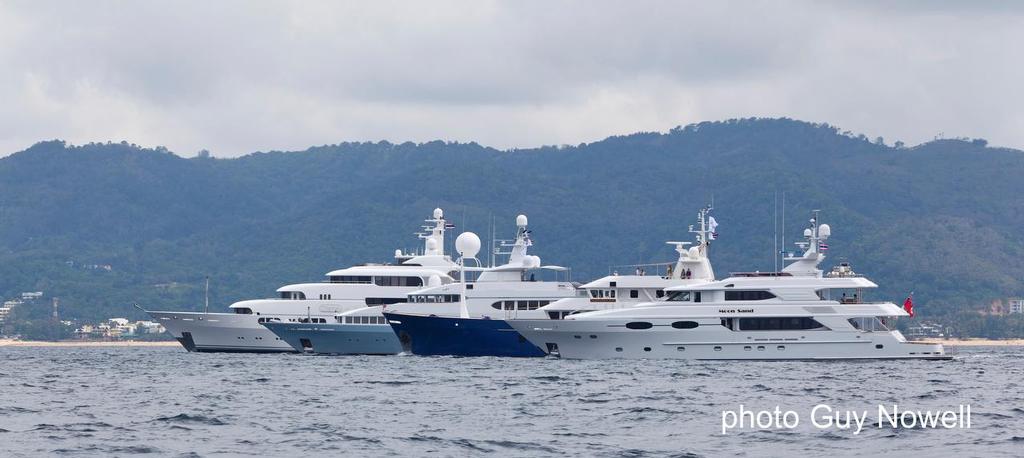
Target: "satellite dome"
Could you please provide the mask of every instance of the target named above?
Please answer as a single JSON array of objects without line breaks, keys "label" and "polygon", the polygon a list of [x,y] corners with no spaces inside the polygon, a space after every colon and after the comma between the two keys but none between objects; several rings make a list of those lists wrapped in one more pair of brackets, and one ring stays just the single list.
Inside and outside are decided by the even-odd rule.
[{"label": "satellite dome", "polygon": [[427,284],[428,287],[433,287],[440,286],[442,285],[442,281],[439,275],[432,275],[428,277]]},{"label": "satellite dome", "polygon": [[528,223],[528,219],[527,219],[526,215],[521,214],[517,216],[516,221],[517,226],[525,227]]},{"label": "satellite dome", "polygon": [[396,249],[394,253],[394,256],[397,258],[402,256],[402,252],[401,249]]},{"label": "satellite dome", "polygon": [[433,218],[436,219],[441,219],[443,216],[443,210],[440,208],[435,208],[433,211]]},{"label": "satellite dome", "polygon": [[456,249],[464,258],[471,258],[476,256],[481,246],[481,242],[478,236],[472,232],[464,232],[458,236],[455,242]]},{"label": "satellite dome", "polygon": [[814,234],[810,228],[806,228],[804,231],[804,237],[809,238]]},{"label": "satellite dome", "polygon": [[427,239],[426,244],[426,248],[431,251],[436,250],[437,248],[437,241],[433,239]]},{"label": "satellite dome", "polygon": [[828,238],[831,234],[831,230],[829,225],[827,224],[823,224],[819,226],[819,236],[823,239]]},{"label": "satellite dome", "polygon": [[699,248],[695,246],[688,249],[688,256],[692,258],[696,258],[699,257]]}]

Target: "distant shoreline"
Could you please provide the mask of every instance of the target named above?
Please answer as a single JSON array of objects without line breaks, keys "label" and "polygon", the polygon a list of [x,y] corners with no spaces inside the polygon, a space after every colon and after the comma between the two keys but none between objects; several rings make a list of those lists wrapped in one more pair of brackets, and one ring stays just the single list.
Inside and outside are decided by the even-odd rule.
[{"label": "distant shoreline", "polygon": [[173,341],[39,341],[8,339],[0,339],[0,347],[163,347],[180,346],[179,342]]},{"label": "distant shoreline", "polygon": [[911,341],[913,342],[942,344],[948,346],[1024,346],[1024,339],[992,339],[970,338],[968,339],[927,339]]}]

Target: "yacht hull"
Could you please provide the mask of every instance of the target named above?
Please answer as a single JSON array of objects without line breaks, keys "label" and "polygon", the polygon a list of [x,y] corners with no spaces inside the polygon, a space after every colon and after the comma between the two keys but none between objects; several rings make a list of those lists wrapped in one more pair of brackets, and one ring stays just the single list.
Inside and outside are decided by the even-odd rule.
[{"label": "yacht hull", "polygon": [[488,356],[513,357],[543,357],[546,353],[523,337],[504,320],[443,317],[388,313],[383,313],[401,342],[403,351],[419,355]]},{"label": "yacht hull", "polygon": [[248,353],[295,352],[293,348],[259,323],[255,315],[221,313],[146,311],[154,320],[164,326],[168,333],[175,337],[184,348],[191,352],[244,352]]},{"label": "yacht hull", "polygon": [[554,355],[572,359],[683,359],[706,360],[845,360],[868,359],[913,359],[944,360],[953,359],[945,351],[942,345],[907,342],[896,332],[871,332],[799,331],[735,332],[719,325],[710,324],[691,329],[675,329],[668,325],[647,329],[628,329],[619,321],[579,320],[512,320],[508,323],[530,341]]},{"label": "yacht hull", "polygon": [[308,353],[345,355],[350,354],[385,355],[399,354],[403,349],[390,325],[383,324],[344,324],[338,323],[316,324],[272,322],[262,325],[291,346],[294,350]]}]

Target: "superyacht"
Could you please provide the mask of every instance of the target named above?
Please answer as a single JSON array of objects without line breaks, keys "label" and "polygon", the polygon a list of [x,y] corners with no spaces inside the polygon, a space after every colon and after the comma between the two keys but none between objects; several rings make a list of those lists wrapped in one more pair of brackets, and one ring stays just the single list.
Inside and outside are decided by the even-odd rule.
[{"label": "superyacht", "polygon": [[425,245],[421,253],[405,253],[396,249],[395,258],[397,264],[377,265],[361,265],[329,272],[326,281],[322,282],[287,285],[276,290],[280,297],[241,301],[230,305],[231,313],[186,312],[178,311],[148,311],[155,321],[163,325],[188,351],[259,352],[295,352],[295,348],[266,328],[265,323],[289,323],[324,324],[340,313],[359,308],[405,302],[408,293],[422,288],[427,285],[439,285],[455,281],[451,275],[458,267],[444,252],[445,231],[452,227],[443,217],[443,211],[438,207],[427,221],[423,231],[417,234]]},{"label": "superyacht", "polygon": [[804,254],[784,258],[791,263],[779,272],[738,273],[726,279],[702,284],[670,287],[662,300],[622,309],[596,311],[570,315],[561,320],[513,320],[508,323],[538,347],[560,357],[581,359],[650,358],[715,360],[740,360],[951,359],[942,345],[908,342],[894,326],[894,319],[910,315],[904,309],[890,302],[866,302],[864,292],[878,287],[875,283],[855,273],[848,263],[841,263],[826,275],[817,267],[824,260],[831,229],[828,224],[819,224],[816,211],[801,241],[796,244]]},{"label": "superyacht", "polygon": [[[542,307],[560,299],[575,296],[578,288],[568,280],[542,281],[535,280],[536,270],[553,272],[556,277],[569,269],[557,266],[542,266],[539,257],[526,254],[532,244],[527,227],[528,221],[526,215],[518,215],[517,220],[517,234],[506,264],[493,267],[466,267],[465,263],[474,258],[480,247],[480,239],[471,232],[462,233],[456,241],[456,246],[461,255],[459,262],[463,272],[462,281],[425,289],[410,294],[408,302],[384,306],[383,314],[398,337],[404,351],[419,355],[491,356],[543,356],[545,352],[529,342],[508,325],[509,320],[524,318],[545,318]],[[467,282],[465,274],[471,272],[479,274],[473,282]]]}]

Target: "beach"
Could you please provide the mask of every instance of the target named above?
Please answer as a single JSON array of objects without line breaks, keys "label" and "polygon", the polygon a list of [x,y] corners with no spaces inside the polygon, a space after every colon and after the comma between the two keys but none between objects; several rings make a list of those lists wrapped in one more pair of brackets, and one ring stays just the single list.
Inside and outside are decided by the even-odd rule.
[{"label": "beach", "polygon": [[1024,346],[1024,339],[976,339],[971,338],[967,339],[926,339],[913,342],[917,342],[942,344],[946,346],[1005,346]]},{"label": "beach", "polygon": [[181,346],[177,341],[132,341],[128,340],[124,341],[34,341],[10,339],[0,339],[0,347],[158,347]]}]

